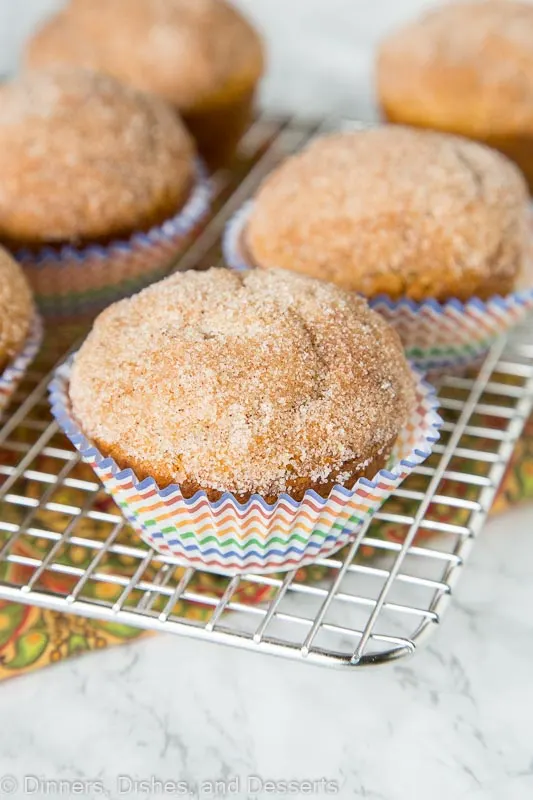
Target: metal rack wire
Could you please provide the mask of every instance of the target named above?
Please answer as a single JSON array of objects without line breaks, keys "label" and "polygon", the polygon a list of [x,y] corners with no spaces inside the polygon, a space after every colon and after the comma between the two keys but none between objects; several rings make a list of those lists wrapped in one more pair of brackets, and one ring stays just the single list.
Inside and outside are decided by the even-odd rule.
[{"label": "metal rack wire", "polygon": [[[495,345],[475,371],[441,377],[437,385],[445,421],[442,437],[431,458],[409,478],[347,549],[309,569],[271,576],[213,577],[151,551],[134,536],[115,506],[101,490],[91,470],[82,464],[49,415],[46,392],[52,369],[84,330],[76,324],[49,333],[42,353],[0,423],[0,598],[149,629],[171,632],[328,665],[354,666],[387,661],[412,653],[425,636],[439,623],[458,575],[487,514],[533,404],[533,325],[528,324]],[[216,175],[216,211],[206,229],[176,267],[207,267],[220,261],[219,239],[226,220],[281,157],[299,147],[323,125],[263,117],[254,124],[243,142],[236,169]]]}]

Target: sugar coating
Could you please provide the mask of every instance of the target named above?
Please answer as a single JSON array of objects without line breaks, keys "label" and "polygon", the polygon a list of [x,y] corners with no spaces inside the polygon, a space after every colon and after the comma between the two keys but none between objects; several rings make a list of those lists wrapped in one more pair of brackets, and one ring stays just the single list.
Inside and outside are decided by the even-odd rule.
[{"label": "sugar coating", "polygon": [[255,79],[262,71],[263,61],[261,41],[251,25],[233,8],[222,0],[73,0],[66,9],[50,19],[28,44],[26,52],[26,63],[34,69],[56,63],[77,64],[101,70],[144,90],[156,92],[184,110],[194,107],[243,81],[247,84],[250,76]]},{"label": "sugar coating", "polygon": [[341,465],[354,460],[359,468],[389,444],[405,424],[414,405],[413,381],[396,332],[359,297],[327,284],[280,270],[259,270],[238,274],[220,268],[205,272],[177,274],[102,312],[75,360],[70,385],[73,412],[85,433],[107,454],[112,454],[122,466],[132,466],[140,477],[153,476],[161,483],[193,483],[203,488],[238,493],[257,492],[266,496],[280,493],[298,476],[317,483],[332,478],[347,480]]},{"label": "sugar coating", "polygon": [[458,137],[394,126],[385,126],[367,130],[334,134],[315,140],[302,152],[288,159],[264,181],[257,194],[244,237],[254,265],[277,266],[323,278],[370,296],[384,292],[394,297],[406,295],[415,299],[459,297],[465,299],[488,290],[493,294],[510,290],[523,265],[527,238],[527,187],[517,168],[503,156],[483,146]]},{"label": "sugar coating", "polygon": [[28,335],[34,310],[31,291],[21,268],[4,250],[0,248],[0,370],[20,351]]},{"label": "sugar coating", "polygon": [[461,124],[468,130],[468,110],[474,118],[471,124],[479,129],[478,133],[531,132],[533,125],[533,7],[530,3],[511,0],[486,0],[482,2],[451,2],[431,10],[387,37],[380,47],[377,68],[379,92],[384,105],[408,103],[411,111],[429,116],[429,125],[433,120],[446,129],[443,123],[451,108],[461,116]]},{"label": "sugar coating", "polygon": [[29,73],[0,88],[0,238],[19,241],[53,242],[95,238],[130,232],[167,208],[176,211],[190,189],[194,167],[192,142],[179,119],[163,101],[136,91],[111,78],[82,69],[53,68],[42,72]]}]

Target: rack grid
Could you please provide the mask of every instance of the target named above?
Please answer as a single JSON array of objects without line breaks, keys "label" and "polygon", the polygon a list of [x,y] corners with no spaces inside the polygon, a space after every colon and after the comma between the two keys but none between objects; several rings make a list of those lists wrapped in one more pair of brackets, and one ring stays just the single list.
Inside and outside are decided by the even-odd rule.
[{"label": "rack grid", "polygon": [[[82,463],[49,414],[47,390],[52,371],[86,330],[83,324],[65,325],[48,332],[42,352],[0,422],[0,598],[146,629],[170,632],[332,666],[356,666],[386,662],[412,653],[441,620],[457,578],[486,517],[533,404],[533,326],[530,320],[506,339],[500,340],[474,370],[442,376],[436,381],[444,422],[441,439],[429,460],[417,469],[349,546],[311,568],[276,575],[216,576],[179,565],[179,561],[150,550],[133,534],[88,467]],[[355,123],[332,120],[320,123],[264,117],[257,120],[245,136],[235,168],[214,176],[216,195],[213,214],[205,229],[175,268],[203,268],[220,263],[220,236],[226,221],[281,158],[294,151],[319,131]]]}]

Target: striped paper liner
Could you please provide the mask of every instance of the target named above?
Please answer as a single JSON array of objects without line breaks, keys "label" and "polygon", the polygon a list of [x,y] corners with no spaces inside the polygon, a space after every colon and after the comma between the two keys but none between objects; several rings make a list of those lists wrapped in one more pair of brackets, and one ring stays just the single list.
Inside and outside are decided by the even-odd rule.
[{"label": "striped paper liner", "polygon": [[40,348],[42,340],[43,334],[42,322],[39,316],[35,314],[25,343],[23,348],[8,364],[0,374],[0,414],[7,405],[13,393],[16,389],[25,372],[35,357]]},{"label": "striped paper liner", "polygon": [[407,356],[423,371],[435,370],[472,364],[490,348],[500,336],[506,333],[523,320],[527,313],[533,309],[533,289],[510,293],[505,296],[496,295],[485,301],[475,297],[465,303],[453,299],[443,303],[430,300],[418,303],[405,298],[395,302],[384,296],[379,296],[369,301],[370,305],[390,322],[397,330],[404,344]]},{"label": "striped paper liner", "polygon": [[162,554],[175,556],[184,564],[209,570],[236,573],[288,570],[311,563],[342,548],[353,537],[414,468],[428,457],[439,434],[441,421],[436,409],[438,405],[433,388],[413,369],[416,382],[416,404],[409,422],[401,432],[395,444],[388,469],[379,470],[372,481],[361,477],[351,490],[337,484],[326,499],[309,489],[300,502],[282,493],[275,503],[269,504],[260,495],[253,495],[247,503],[241,503],[229,492],[216,501],[210,501],[202,490],[190,498],[184,498],[178,484],[160,488],[153,477],[140,481],[131,469],[121,469],[113,459],[102,454],[84,435],[73,417],[68,392],[72,358],[58,369],[50,387],[52,411],[59,425],[86,462],[91,466],[128,521],[146,543]]},{"label": "striped paper liner", "polygon": [[[486,300],[474,297],[464,302],[454,298],[444,302],[430,299],[419,302],[404,298],[393,300],[384,294],[368,299],[369,305],[386,318],[397,329],[405,348],[407,357],[420,369],[425,371],[464,366],[474,362],[487,351],[496,340],[523,320],[527,313],[533,309],[533,288],[527,288],[502,296],[496,295]],[[239,271],[251,268],[243,239],[243,232],[252,208],[252,202],[248,202],[235,214],[226,227],[223,240],[224,257],[229,267]]]},{"label": "striped paper liner", "polygon": [[70,317],[96,313],[115,301],[135,293],[166,275],[175,261],[195,236],[209,212],[212,194],[211,183],[203,166],[198,162],[196,168],[196,182],[188,200],[176,215],[145,233],[137,232],[127,240],[111,242],[107,245],[89,245],[79,248],[67,245],[60,248],[44,247],[36,254],[28,250],[21,250],[14,255],[21,264],[32,287],[36,302],[45,317]]}]

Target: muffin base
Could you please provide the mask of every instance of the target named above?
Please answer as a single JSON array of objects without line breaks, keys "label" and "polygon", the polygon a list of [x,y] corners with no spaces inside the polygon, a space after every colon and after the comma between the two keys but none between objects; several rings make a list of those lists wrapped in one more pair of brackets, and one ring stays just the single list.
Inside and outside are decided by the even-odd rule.
[{"label": "muffin base", "polygon": [[[397,437],[395,437],[380,448],[376,448],[365,460],[365,466],[361,467],[361,459],[345,462],[339,469],[335,470],[335,477],[340,473],[348,474],[349,478],[342,483],[344,488],[351,489],[360,478],[371,478],[387,465]],[[152,478],[162,487],[172,482],[169,476],[155,470],[147,471],[140,462],[133,458],[125,458],[119,446],[111,447],[102,442],[96,442],[101,452],[115,461],[122,470],[132,469],[140,480]],[[301,501],[307,491],[312,490],[325,499],[332,490],[339,482],[333,478],[321,483],[302,477],[289,482],[284,493],[296,501]],[[215,502],[221,499],[228,490],[218,490],[203,486],[193,480],[187,479],[179,484],[181,492],[184,498],[189,499],[199,492],[204,492],[209,501]],[[245,504],[258,492],[232,492],[238,502]],[[265,501],[271,504],[275,503],[279,495],[274,494],[262,495]]]},{"label": "muffin base", "polygon": [[210,170],[213,171],[229,164],[233,158],[240,140],[250,124],[253,114],[256,89],[255,85],[230,96],[220,98],[216,104],[203,106],[196,109],[184,110],[178,110],[184,123],[195,140],[200,154]]},{"label": "muffin base", "polygon": [[530,192],[533,196],[533,131],[530,136],[523,135],[517,136],[497,136],[493,135],[478,139],[482,143],[499,151],[517,164],[526,179]]}]

